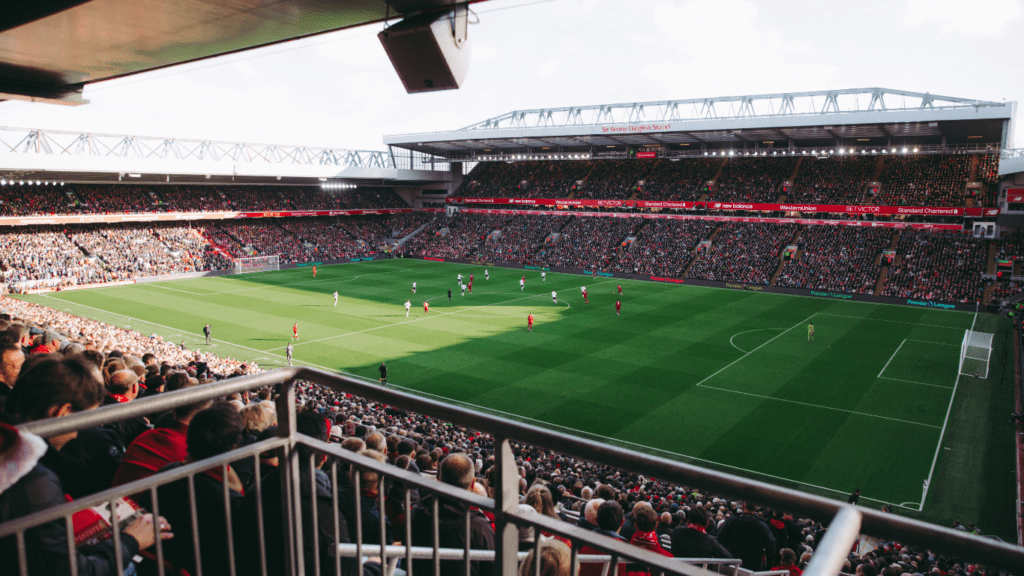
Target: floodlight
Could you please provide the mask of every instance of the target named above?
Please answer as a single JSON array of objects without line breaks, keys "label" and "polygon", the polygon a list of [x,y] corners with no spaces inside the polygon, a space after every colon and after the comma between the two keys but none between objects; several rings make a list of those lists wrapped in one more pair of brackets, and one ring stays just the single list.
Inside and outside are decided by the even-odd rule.
[{"label": "floodlight", "polygon": [[916,146],[913,150],[914,153],[917,153],[918,152],[918,148]]}]

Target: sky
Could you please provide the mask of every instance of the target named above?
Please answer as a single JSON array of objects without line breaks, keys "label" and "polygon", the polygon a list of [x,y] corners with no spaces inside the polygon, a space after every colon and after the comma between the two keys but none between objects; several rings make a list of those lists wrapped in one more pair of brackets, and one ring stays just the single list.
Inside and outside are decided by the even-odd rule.
[{"label": "sky", "polygon": [[[83,96],[92,103],[76,107],[17,102],[0,103],[0,125],[120,134],[381,150],[383,135],[453,130],[516,109],[851,88],[880,87],[994,101],[1024,101],[1024,0],[904,0],[837,2],[783,0],[491,0],[473,6],[481,22],[468,30],[473,52],[467,78],[460,90],[407,95],[376,35],[384,25],[372,25],[87,86]],[[1024,148],[1024,116],[1019,115],[1013,134],[1015,148]]]}]

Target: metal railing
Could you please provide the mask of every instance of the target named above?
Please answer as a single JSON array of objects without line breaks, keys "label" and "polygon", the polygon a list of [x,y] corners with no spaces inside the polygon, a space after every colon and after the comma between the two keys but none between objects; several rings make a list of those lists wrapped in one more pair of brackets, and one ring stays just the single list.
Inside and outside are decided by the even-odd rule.
[{"label": "metal railing", "polygon": [[[71,514],[131,494],[150,493],[153,515],[160,515],[157,487],[184,479],[188,481],[193,542],[198,576],[202,576],[194,476],[219,467],[227,503],[229,463],[249,458],[255,460],[255,497],[260,530],[257,544],[262,576],[266,576],[268,543],[264,541],[260,453],[277,449],[282,480],[280,493],[285,529],[281,544],[288,574],[321,574],[319,530],[304,533],[301,483],[306,469],[315,496],[314,460],[301,461],[300,448],[332,457],[329,470],[334,524],[339,525],[338,467],[345,464],[356,470],[377,473],[377,506],[383,518],[385,478],[400,485],[403,491],[404,527],[395,539],[412,544],[411,489],[434,496],[433,546],[429,548],[435,574],[441,574],[442,562],[462,561],[461,572],[469,575],[476,551],[471,551],[468,537],[463,553],[447,560],[452,551],[440,548],[437,519],[438,498],[462,506],[468,535],[471,508],[494,513],[494,574],[517,575],[520,561],[518,527],[527,527],[573,540],[573,560],[579,560],[579,548],[586,545],[607,554],[609,566],[618,567],[620,562],[645,566],[654,574],[711,575],[708,570],[684,560],[666,557],[550,517],[519,513],[519,477],[511,445],[512,440],[637,473],[817,519],[832,518],[826,534],[805,572],[809,576],[834,576],[839,574],[860,531],[880,538],[918,546],[1012,572],[1024,565],[1024,548],[973,537],[941,527],[727,474],[590,441],[313,369],[291,368],[205,385],[58,418],[20,424],[20,430],[49,437],[260,388],[280,384],[277,406],[279,436],[26,516],[0,524],[0,538],[16,537],[19,551],[18,564],[21,576],[29,576],[25,545],[27,529],[63,519],[67,525],[69,561],[74,559]],[[296,432],[296,379],[405,410],[424,414],[493,436],[496,471],[491,482],[495,498],[487,498],[308,437]],[[366,544],[360,503],[361,474],[353,474],[356,519],[352,543],[340,542],[337,528],[328,551],[334,558],[334,574],[342,574],[342,557],[354,557],[360,569],[368,553],[377,556],[385,567],[398,553],[410,571],[416,547],[388,548],[382,519],[376,544]],[[156,559],[160,576],[164,576],[164,556],[158,523],[154,523]],[[118,574],[124,570],[118,522],[112,520]],[[304,538],[313,537],[313,568],[306,566]],[[229,549],[230,574],[236,574],[234,551]],[[225,503],[229,543],[232,509]],[[312,526],[318,526],[317,508],[312,506]],[[534,541],[534,558],[539,556],[541,538]],[[78,574],[73,560],[71,576]]]}]

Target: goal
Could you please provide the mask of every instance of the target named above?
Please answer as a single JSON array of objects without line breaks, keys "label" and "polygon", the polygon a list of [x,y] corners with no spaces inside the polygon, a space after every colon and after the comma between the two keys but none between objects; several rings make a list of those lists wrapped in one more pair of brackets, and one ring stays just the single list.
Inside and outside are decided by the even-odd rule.
[{"label": "goal", "polygon": [[234,260],[234,273],[239,274],[268,271],[276,271],[280,270],[280,260],[278,255],[267,256],[249,257],[238,258]]},{"label": "goal", "polygon": [[961,346],[960,365],[959,374],[982,378],[987,378],[994,334],[967,330]]}]

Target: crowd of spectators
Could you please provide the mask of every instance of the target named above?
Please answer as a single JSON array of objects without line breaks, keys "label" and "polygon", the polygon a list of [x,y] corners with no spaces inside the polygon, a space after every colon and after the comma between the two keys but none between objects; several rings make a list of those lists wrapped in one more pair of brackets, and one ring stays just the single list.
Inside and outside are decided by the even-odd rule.
[{"label": "crowd of spectators", "polygon": [[720,174],[709,194],[707,200],[711,201],[730,202],[775,203],[780,193],[780,185],[791,176],[798,160],[792,157],[779,158],[759,157],[757,158],[729,158],[723,166]]},{"label": "crowd of spectators", "polygon": [[827,204],[865,204],[867,185],[873,175],[877,162],[875,157],[851,156],[833,157],[822,159],[803,157],[798,174],[791,189],[787,193],[787,202],[794,203]]},{"label": "crowd of spectators", "polygon": [[901,263],[890,268],[882,295],[889,296],[963,302],[978,302],[981,298],[983,287],[982,273],[985,269],[986,241],[962,233],[903,230],[897,248],[897,257],[901,257]]},{"label": "crowd of spectators", "polygon": [[879,177],[882,187],[879,195],[875,203],[881,205],[919,206],[963,206],[965,202],[965,187],[969,175],[972,157],[967,155],[924,155],[920,156],[885,156],[883,168]]},{"label": "crowd of spectators", "polygon": [[544,217],[540,218],[524,215],[504,217],[499,223],[498,233],[490,235],[479,248],[478,258],[483,260],[535,265],[539,263],[536,253],[538,249],[552,233],[562,229],[569,217]]},{"label": "crowd of spectators", "polygon": [[785,287],[853,293],[873,293],[881,267],[878,263],[882,250],[887,249],[892,241],[892,229],[836,226],[807,226],[802,230],[798,245],[800,249],[798,259],[792,259],[785,263],[775,284]]},{"label": "crowd of spectators", "polygon": [[550,246],[545,245],[537,255],[537,261],[549,266],[591,269],[608,271],[617,260],[626,238],[632,235],[643,223],[634,218],[576,217],[569,218],[560,231],[558,242]]},{"label": "crowd of spectators", "polygon": [[708,238],[717,226],[715,222],[699,220],[651,220],[644,226],[631,246],[622,253],[612,270],[618,272],[676,277],[681,277],[693,258],[695,250],[701,240]]},{"label": "crowd of spectators", "polygon": [[996,244],[997,248],[996,257],[999,259],[1007,259],[1024,258],[1024,234],[1015,232],[1001,236]]},{"label": "crowd of spectators", "polygon": [[539,161],[526,161],[522,162],[479,162],[465,178],[455,196],[474,197],[515,198],[532,196],[529,179],[544,163]]},{"label": "crowd of spectators", "polygon": [[1010,280],[1008,281],[997,281],[996,287],[993,291],[989,303],[998,305],[1001,302],[1019,294],[1024,291],[1024,282]]},{"label": "crowd of spectators", "polygon": [[683,158],[676,161],[662,159],[647,178],[638,199],[645,200],[657,200],[696,201],[708,191],[707,183],[713,178],[724,160],[715,158]]},{"label": "crowd of spectators", "polygon": [[71,240],[64,231],[48,228],[5,228],[0,234],[0,272],[3,280],[2,284],[12,289],[28,289],[46,287],[60,287],[108,281],[107,277],[100,263],[84,254]]},{"label": "crowd of spectators", "polygon": [[8,185],[0,187],[0,216],[37,216],[67,214],[100,214],[223,211],[295,211],[316,210],[408,208],[409,204],[390,188],[374,188],[360,187],[353,190],[327,190],[316,187],[289,186],[213,185],[68,184],[60,186],[52,185]]},{"label": "crowd of spectators", "polygon": [[[12,428],[11,424],[90,410],[98,404],[120,404],[260,370],[255,364],[184,350],[160,339],[20,301],[0,297],[0,428],[6,475],[0,487],[0,524],[75,499],[217,455],[276,435],[276,388],[267,388],[238,394],[44,440]],[[682,558],[738,558],[747,570],[783,569],[795,576],[807,567],[826,531],[821,522],[767,509],[520,443],[511,446],[518,472],[520,512],[565,522],[667,556]],[[122,527],[121,538],[73,550],[80,575],[115,576],[114,547],[120,545],[128,573],[146,573],[154,567],[136,554],[154,545],[157,531],[170,566],[193,573],[226,574],[231,549],[240,574],[260,571],[258,549],[267,555],[268,573],[280,574],[287,560],[281,546],[258,546],[261,535],[266,543],[281,542],[283,517],[279,496],[283,470],[272,453],[260,454],[260,478],[250,458],[162,486],[156,491],[161,518],[146,513]],[[494,550],[495,536],[490,514],[410,488],[407,509],[404,486],[387,478],[379,485],[377,473],[340,466],[337,474],[328,474],[325,457],[299,446],[301,466],[298,497],[303,507],[303,557],[323,574],[334,573],[333,541],[352,542],[359,532],[368,550],[380,542],[430,546],[437,536],[441,548]],[[296,386],[297,432],[373,459],[490,498],[495,484],[495,441],[491,436],[422,415],[300,382]],[[949,576],[982,575],[982,570],[961,560],[883,540],[874,550],[849,556],[842,572],[867,576],[934,573]],[[69,545],[63,520],[54,520],[26,533],[24,545],[29,575],[64,573]],[[521,528],[520,548],[529,551],[540,538],[542,574],[569,574],[571,539]],[[19,554],[14,537],[0,538],[0,570],[16,573]],[[495,573],[488,562],[472,561],[469,572],[475,576]],[[379,574],[381,566],[371,557],[361,576]],[[360,574],[353,560],[341,559],[344,575]],[[462,570],[462,563],[442,561],[442,574]],[[190,492],[194,493],[198,522],[190,520]],[[430,561],[415,564],[415,573],[430,571]],[[601,566],[582,564],[583,573],[600,572]],[[440,530],[433,530],[432,510],[438,510]],[[581,555],[600,552],[575,543]],[[401,527],[410,516],[411,539]],[[232,525],[227,525],[223,509],[231,509]],[[320,548],[307,536],[317,531]],[[151,494],[137,495],[145,507]],[[263,499],[256,503],[258,481]]]},{"label": "crowd of spectators", "polygon": [[[238,252],[245,256],[279,255],[281,263],[288,263],[309,261],[315,254],[315,245],[305,242],[284,228],[272,219],[255,219],[250,221],[234,222],[218,222],[210,225],[209,229],[216,230],[215,237],[233,240],[238,247]],[[330,224],[320,223],[325,227]]]},{"label": "crowd of spectators", "polygon": [[690,268],[686,277],[720,281],[768,285],[775,271],[779,268],[781,251],[792,239],[797,228],[796,224],[745,223],[727,222],[721,225],[713,239],[710,247],[698,251],[695,261]]},{"label": "crowd of spectators", "polygon": [[626,199],[638,193],[637,187],[639,182],[647,177],[655,166],[656,160],[604,160],[596,162],[582,188],[577,189],[574,198],[601,199]]},{"label": "crowd of spectators", "polygon": [[576,160],[574,161],[561,161],[545,162],[532,175],[529,186],[529,196],[536,198],[559,199],[571,197],[578,187],[577,183],[582,181],[593,167],[593,163],[589,161]]}]

